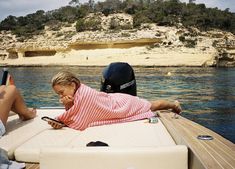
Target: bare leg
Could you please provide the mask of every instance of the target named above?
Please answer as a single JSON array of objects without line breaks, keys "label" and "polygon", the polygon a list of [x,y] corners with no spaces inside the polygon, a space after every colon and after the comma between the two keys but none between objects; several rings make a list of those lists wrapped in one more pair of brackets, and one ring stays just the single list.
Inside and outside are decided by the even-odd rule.
[{"label": "bare leg", "polygon": [[28,109],[22,97],[19,92],[14,85],[9,85],[11,86],[0,86],[0,108],[1,106],[0,113],[0,118],[5,126],[10,111],[11,110],[18,114],[20,118],[21,118],[24,120],[30,119],[35,117],[36,115],[36,110],[34,109]]},{"label": "bare leg", "polygon": [[5,91],[6,87],[4,86],[0,86],[0,108],[1,106],[0,113],[0,118],[4,125],[5,125],[10,111],[13,103],[13,99],[9,98],[12,96],[7,96],[10,94]]},{"label": "bare leg", "polygon": [[34,118],[36,115],[36,109],[28,108],[25,103],[23,98],[18,90],[14,87],[15,91],[15,99],[11,110],[18,114],[23,120],[26,120]]}]

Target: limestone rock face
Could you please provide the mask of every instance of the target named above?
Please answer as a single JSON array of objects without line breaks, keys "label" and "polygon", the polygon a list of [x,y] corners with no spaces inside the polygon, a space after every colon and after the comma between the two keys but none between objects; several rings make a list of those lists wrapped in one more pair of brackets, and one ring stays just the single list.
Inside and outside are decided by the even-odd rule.
[{"label": "limestone rock face", "polygon": [[221,38],[216,41],[214,41],[214,45],[217,51],[217,52],[214,58],[215,60],[216,66],[221,67],[235,67],[235,42],[234,35],[230,34],[226,33],[228,34],[224,34],[222,38]]},{"label": "limestone rock face", "polygon": [[235,67],[235,50],[231,51],[231,50],[224,49],[220,50],[222,49],[218,50],[216,57],[215,55],[216,66],[221,67]]},{"label": "limestone rock face", "polygon": [[85,19],[99,18],[101,25],[100,30],[79,32],[76,31],[76,23],[70,24],[67,23],[60,27],[53,25],[53,27],[45,26],[44,30],[40,35],[35,35],[30,39],[26,39],[22,40],[14,35],[9,31],[4,31],[0,32],[0,60],[14,59],[27,57],[40,56],[47,56],[56,55],[56,53],[65,54],[72,50],[102,48],[127,48],[135,46],[148,45],[149,49],[156,48],[162,48],[163,50],[176,51],[184,53],[203,54],[210,56],[206,62],[201,66],[234,66],[235,50],[235,36],[231,33],[217,30],[202,32],[195,28],[186,28],[181,25],[174,27],[159,26],[154,23],[146,23],[141,25],[140,28],[133,28],[133,19],[131,15],[120,13],[106,16],[101,13],[88,15]]}]

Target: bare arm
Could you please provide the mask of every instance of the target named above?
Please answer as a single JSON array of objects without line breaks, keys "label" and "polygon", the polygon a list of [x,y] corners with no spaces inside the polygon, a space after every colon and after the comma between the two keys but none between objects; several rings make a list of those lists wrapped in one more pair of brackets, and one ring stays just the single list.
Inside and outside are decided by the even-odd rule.
[{"label": "bare arm", "polygon": [[172,109],[173,112],[179,114],[180,114],[182,110],[179,102],[171,102],[164,100],[158,100],[156,101],[152,101],[151,104],[151,111],[163,110]]}]

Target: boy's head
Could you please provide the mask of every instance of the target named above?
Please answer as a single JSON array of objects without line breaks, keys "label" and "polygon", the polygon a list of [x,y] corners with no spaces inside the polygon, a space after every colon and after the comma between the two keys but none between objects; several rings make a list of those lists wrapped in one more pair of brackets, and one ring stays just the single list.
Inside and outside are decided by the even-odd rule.
[{"label": "boy's head", "polygon": [[63,97],[67,95],[74,95],[74,94],[79,87],[80,85],[80,81],[73,73],[66,71],[61,71],[52,77],[51,81],[52,85],[52,87],[55,91],[60,97]]}]

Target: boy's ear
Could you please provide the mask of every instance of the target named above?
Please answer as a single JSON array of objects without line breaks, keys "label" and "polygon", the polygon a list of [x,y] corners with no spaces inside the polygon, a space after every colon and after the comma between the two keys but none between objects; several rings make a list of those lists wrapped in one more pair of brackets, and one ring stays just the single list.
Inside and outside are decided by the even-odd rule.
[{"label": "boy's ear", "polygon": [[77,86],[75,82],[72,82],[72,87],[76,88],[76,86]]}]

